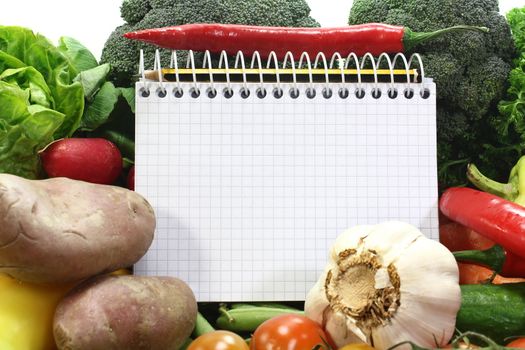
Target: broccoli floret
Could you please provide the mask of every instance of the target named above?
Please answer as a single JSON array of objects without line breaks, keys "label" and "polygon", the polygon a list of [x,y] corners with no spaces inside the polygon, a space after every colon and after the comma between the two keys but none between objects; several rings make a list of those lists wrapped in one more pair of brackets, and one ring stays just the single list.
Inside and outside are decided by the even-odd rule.
[{"label": "broccoli floret", "polygon": [[115,29],[107,40],[102,52],[101,59],[102,62],[111,62],[111,80],[121,86],[125,86],[129,85],[132,79],[132,76],[138,73],[139,50],[140,50],[138,42],[131,41],[124,38],[123,34],[134,30],[133,26],[129,24],[124,24]]},{"label": "broccoli floret", "polygon": [[[319,23],[309,16],[310,10],[306,0],[166,0],[124,0],[121,9],[121,16],[127,22],[123,26],[117,27],[107,40],[103,49],[101,59],[102,63],[111,63],[112,69],[109,78],[119,86],[129,86],[138,70],[139,49],[144,49],[145,67],[153,67],[155,46],[135,42],[121,36],[126,32],[144,29],[162,27],[192,23],[221,23],[278,26],[311,27],[318,27]],[[170,62],[171,52],[167,50],[160,50],[162,66],[168,66]],[[185,52],[178,52],[178,65],[186,65],[187,56]],[[202,67],[203,54],[197,54],[195,64]]]},{"label": "broccoli floret", "polygon": [[[438,159],[440,188],[466,183],[465,164],[470,161],[488,167],[487,157],[481,153],[487,148],[483,145],[495,145],[498,141],[490,122],[493,115],[497,114],[497,103],[504,95],[515,52],[510,28],[504,17],[499,15],[498,0],[354,0],[349,19],[350,24],[380,22],[405,26],[414,31],[424,32],[461,24],[489,27],[489,34],[474,32],[451,33],[445,36],[417,46],[414,50],[422,55],[426,75],[433,78],[437,86],[437,97]],[[508,168],[502,167],[502,174],[507,172]]]},{"label": "broccoli floret", "polygon": [[124,0],[122,3],[120,8],[121,16],[128,24],[135,24],[142,20],[147,13],[151,10],[150,2],[147,0]]}]

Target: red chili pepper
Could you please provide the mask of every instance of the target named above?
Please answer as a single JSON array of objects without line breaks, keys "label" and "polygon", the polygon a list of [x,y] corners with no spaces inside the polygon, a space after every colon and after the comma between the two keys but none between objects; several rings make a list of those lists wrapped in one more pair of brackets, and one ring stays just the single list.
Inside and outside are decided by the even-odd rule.
[{"label": "red chili pepper", "polygon": [[452,220],[472,229],[495,242],[510,252],[525,259],[525,207],[488,193],[468,188],[461,188],[457,187],[446,190],[440,199],[439,206],[443,214]]},{"label": "red chili pepper", "polygon": [[204,51],[208,50],[212,53],[219,53],[223,50],[232,56],[241,51],[246,55],[251,55],[257,50],[263,58],[268,57],[271,51],[275,51],[278,59],[283,59],[287,52],[291,52],[297,60],[304,51],[308,53],[311,58],[322,52],[329,58],[336,52],[344,56],[352,52],[358,55],[363,55],[368,52],[374,55],[378,55],[384,52],[391,53],[404,52],[425,41],[450,32],[468,30],[488,32],[488,28],[468,26],[457,26],[443,29],[432,32],[414,32],[406,27],[374,23],[334,28],[309,28],[275,27],[222,24],[190,24],[130,32],[123,35],[127,38],[142,41],[173,50],[185,50]]},{"label": "red chili pepper", "polygon": [[499,274],[506,277],[525,277],[525,259],[508,251],[505,251],[505,256],[506,256],[504,264]]}]

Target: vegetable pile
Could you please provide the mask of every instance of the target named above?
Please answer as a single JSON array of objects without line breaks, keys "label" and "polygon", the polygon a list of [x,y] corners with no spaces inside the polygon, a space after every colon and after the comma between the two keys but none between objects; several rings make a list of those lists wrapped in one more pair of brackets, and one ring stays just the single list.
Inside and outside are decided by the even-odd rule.
[{"label": "vegetable pile", "polygon": [[[522,346],[525,326],[525,118],[525,8],[512,10],[506,18],[498,14],[497,0],[406,0],[355,0],[348,21],[356,25],[338,29],[319,28],[304,0],[224,1],[124,0],[120,12],[127,24],[117,28],[107,40],[100,64],[80,42],[64,36],[57,45],[23,27],[0,27],[0,291],[0,348],[8,350],[86,349],[293,350],[419,349],[441,347],[502,349],[506,346]],[[438,142],[441,220],[440,243],[426,238],[416,227],[397,221],[350,228],[333,242],[325,269],[303,303],[197,304],[191,289],[178,278],[133,276],[128,269],[144,255],[152,242],[156,223],[154,211],[145,198],[134,192],[134,89],[128,87],[136,78],[139,44],[131,38],[173,49],[206,50],[219,40],[221,50],[267,53],[279,43],[279,59],[288,51],[332,54],[345,48],[362,54],[405,51],[422,53],[427,75],[434,78],[438,86]],[[338,47],[326,42],[346,36],[352,40]],[[145,57],[149,61],[156,46],[147,46]],[[162,52],[163,64],[169,63],[169,51]],[[176,36],[181,33],[192,37],[185,43]],[[227,41],[235,33],[237,40]]]}]

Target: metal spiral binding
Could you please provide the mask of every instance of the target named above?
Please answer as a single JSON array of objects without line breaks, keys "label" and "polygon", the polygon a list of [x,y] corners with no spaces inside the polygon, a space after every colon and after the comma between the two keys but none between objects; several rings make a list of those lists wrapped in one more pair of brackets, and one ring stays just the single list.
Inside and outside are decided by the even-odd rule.
[{"label": "metal spiral binding", "polygon": [[[292,52],[287,52],[281,66],[274,51],[269,54],[265,68],[262,63],[261,55],[257,51],[251,56],[249,69],[258,71],[259,81],[255,93],[258,98],[262,99],[267,96],[267,85],[264,81],[264,71],[273,69],[275,76],[274,88],[272,92],[274,98],[281,98],[284,94],[280,74],[280,70],[291,69],[292,81],[289,96],[294,99],[298,97],[300,93],[297,76],[297,69],[306,69],[308,73],[308,84],[305,91],[307,98],[312,99],[318,95],[314,86],[313,69],[320,66],[324,71],[325,80],[321,95],[326,99],[331,99],[333,95],[332,87],[336,85],[330,82],[329,70],[339,69],[341,73],[340,87],[336,95],[343,99],[348,98],[351,94],[345,76],[345,70],[355,67],[357,78],[357,84],[353,94],[358,99],[363,99],[366,93],[362,78],[362,71],[369,61],[373,74],[373,81],[370,93],[373,98],[378,99],[383,95],[378,78],[378,70],[382,63],[386,62],[389,71],[390,81],[386,94],[391,99],[397,98],[399,94],[396,87],[394,73],[395,68],[400,60],[406,71],[406,86],[402,95],[407,99],[414,98],[415,90],[409,73],[416,61],[420,72],[421,83],[417,84],[420,96],[425,99],[430,96],[430,90],[425,86],[426,81],[422,59],[418,53],[411,55],[409,59],[402,53],[398,53],[392,59],[386,52],[376,58],[369,52],[360,58],[354,53],[350,53],[345,59],[337,52],[328,60],[324,53],[317,54],[313,64],[309,55],[305,51],[301,54],[297,65]],[[230,98],[234,95],[231,80],[231,70],[229,66],[227,53],[223,50],[219,57],[218,67],[213,67],[210,52],[205,50],[202,68],[208,71],[209,80],[205,95],[209,98],[215,98],[218,93],[215,87],[214,69],[224,70],[226,88],[222,91],[223,97]],[[242,98],[248,98],[251,94],[247,77],[247,70],[246,65],[247,59],[240,50],[235,57],[234,69],[242,73],[242,87],[239,92]],[[185,69],[191,70],[193,85],[189,90],[189,95],[197,99],[201,93],[198,85],[194,51],[189,50]],[[163,77],[159,50],[156,50],[153,68],[158,79],[156,93],[159,98],[167,97],[167,93]],[[150,96],[150,81],[145,77],[144,54],[141,49],[139,60],[139,95],[145,98]],[[174,70],[175,78],[175,86],[171,92],[174,97],[181,98],[184,93],[180,77],[176,50],[171,52],[170,67]]]}]

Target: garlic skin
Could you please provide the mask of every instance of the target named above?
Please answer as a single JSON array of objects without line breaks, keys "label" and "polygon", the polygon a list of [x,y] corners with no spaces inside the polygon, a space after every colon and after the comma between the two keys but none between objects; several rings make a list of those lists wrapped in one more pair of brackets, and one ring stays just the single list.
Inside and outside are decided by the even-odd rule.
[{"label": "garlic skin", "polygon": [[405,341],[411,341],[420,346],[430,348],[443,346],[449,341],[455,331],[455,319],[461,303],[458,266],[451,252],[439,242],[427,238],[415,227],[406,223],[394,221],[371,226],[356,226],[346,231],[337,238],[331,249],[328,263],[323,274],[307,295],[305,306],[306,315],[323,326],[331,336],[338,347],[351,343],[366,342],[380,350],[385,349]]}]

